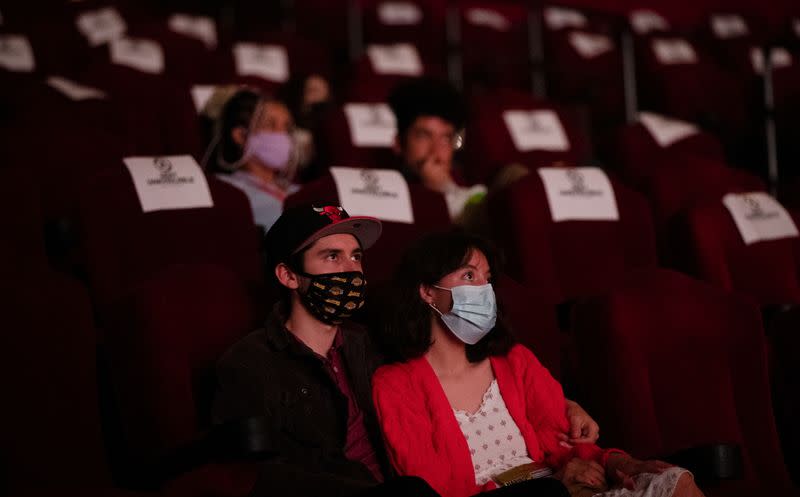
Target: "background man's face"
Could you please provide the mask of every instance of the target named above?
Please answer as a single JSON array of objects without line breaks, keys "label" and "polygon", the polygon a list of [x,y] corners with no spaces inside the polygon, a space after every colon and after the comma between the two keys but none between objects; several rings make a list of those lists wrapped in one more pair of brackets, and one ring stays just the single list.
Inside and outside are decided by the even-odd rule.
[{"label": "background man's face", "polygon": [[428,167],[445,170],[449,173],[452,168],[452,163],[454,151],[453,144],[456,131],[452,124],[438,117],[430,116],[423,116],[416,119],[406,132],[405,141],[401,145],[401,154],[406,165],[419,176],[424,179],[425,171]]}]

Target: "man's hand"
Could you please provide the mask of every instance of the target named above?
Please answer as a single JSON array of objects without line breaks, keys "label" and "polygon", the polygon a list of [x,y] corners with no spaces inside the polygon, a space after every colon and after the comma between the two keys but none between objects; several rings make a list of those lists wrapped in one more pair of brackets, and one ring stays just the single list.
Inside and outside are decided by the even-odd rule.
[{"label": "man's hand", "polygon": [[573,458],[555,475],[564,485],[568,486],[577,484],[600,490],[607,488],[605,476],[605,472],[602,466],[595,461]]},{"label": "man's hand", "polygon": [[424,186],[432,190],[444,193],[453,181],[449,164],[439,159],[435,154],[431,154],[423,160],[414,165],[417,172]]},{"label": "man's hand", "polygon": [[566,415],[570,425],[570,433],[559,433],[560,443],[563,447],[572,448],[573,444],[584,443],[595,443],[599,437],[599,426],[580,405],[568,399],[566,401],[567,408]]}]

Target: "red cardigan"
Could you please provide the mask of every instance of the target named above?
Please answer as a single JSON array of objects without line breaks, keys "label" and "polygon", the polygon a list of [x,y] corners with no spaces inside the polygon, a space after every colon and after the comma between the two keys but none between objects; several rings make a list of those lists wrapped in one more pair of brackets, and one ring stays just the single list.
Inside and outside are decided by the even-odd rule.
[{"label": "red cardigan", "polygon": [[[496,487],[492,481],[483,486],[477,486],[469,448],[439,381],[427,359],[422,357],[400,364],[392,364],[380,368],[373,377],[373,397],[391,461],[399,474],[423,477],[442,497],[467,497]],[[529,349],[516,344],[506,356],[490,358],[499,389],[510,414],[522,433],[531,459],[547,464],[557,470],[573,457],[596,460],[604,466],[610,450],[604,451],[594,444],[584,444],[569,450],[559,445],[558,434],[569,431],[565,399],[560,385]]]}]

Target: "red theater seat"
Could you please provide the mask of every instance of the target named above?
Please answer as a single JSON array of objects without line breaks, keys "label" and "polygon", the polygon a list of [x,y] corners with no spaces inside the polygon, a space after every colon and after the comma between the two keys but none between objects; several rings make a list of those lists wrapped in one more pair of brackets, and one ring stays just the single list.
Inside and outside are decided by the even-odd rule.
[{"label": "red theater seat", "polygon": [[703,485],[707,495],[796,495],[785,468],[776,432],[771,403],[765,341],[758,309],[747,301],[677,273],[663,271],[655,278],[633,278],[607,295],[584,300],[574,307],[574,325],[579,361],[580,380],[585,396],[581,400],[603,428],[604,445],[624,448],[639,457],[663,458],[680,450],[704,445],[725,443],[740,445],[744,463],[743,480],[709,482]]},{"label": "red theater seat", "polygon": [[499,244],[506,249],[509,273],[542,297],[556,303],[609,291],[628,271],[638,268],[652,268],[656,266],[656,249],[652,221],[647,203],[641,195],[612,179],[611,183],[615,194],[619,217],[619,221],[553,221],[542,181],[535,172],[513,184],[501,194],[490,197],[489,206]]},{"label": "red theater seat", "polygon": [[8,397],[3,409],[3,420],[0,436],[4,469],[4,492],[8,495],[57,495],[116,496],[156,495],[128,492],[115,488],[106,461],[98,403],[94,332],[89,301],[83,289],[75,282],[49,272],[28,268],[24,277],[5,279],[3,284],[13,288],[13,292],[3,292],[5,332],[0,341],[5,356],[0,369],[2,376],[2,388]]},{"label": "red theater seat", "polygon": [[685,156],[660,164],[642,187],[652,207],[660,254],[665,262],[669,261],[677,247],[670,243],[669,234],[671,223],[678,222],[679,216],[689,209],[699,205],[719,202],[725,194],[752,191],[766,191],[766,186],[759,178],[745,171],[732,168],[723,162],[692,156]]},{"label": "red theater seat", "polygon": [[41,210],[40,192],[35,183],[30,170],[20,167],[6,167],[0,168],[0,224],[3,228],[4,241],[0,247],[0,271],[3,275],[16,274],[24,275],[30,269],[42,270],[47,267],[44,238],[44,223]]},{"label": "red theater seat", "polygon": [[123,457],[119,461],[121,472],[136,475],[145,482],[162,477],[157,472],[160,466],[190,446],[198,447],[197,452],[182,453],[189,461],[194,455],[201,467],[186,466],[190,471],[169,483],[170,494],[183,495],[193,488],[218,495],[245,495],[253,484],[255,475],[247,472],[247,467],[234,464],[205,464],[198,443],[208,433],[211,426],[210,412],[215,388],[214,368],[217,360],[227,348],[259,325],[271,303],[251,293],[238,275],[226,268],[207,264],[182,264],[167,268],[142,281],[125,301],[114,324],[114,333],[109,333],[106,341],[111,382],[122,434]]},{"label": "red theater seat", "polygon": [[747,97],[741,79],[720,67],[716,60],[702,47],[687,38],[669,35],[655,35],[640,39],[637,43],[637,66],[639,101],[641,107],[699,124],[721,137],[726,144],[735,144],[740,140],[748,125],[747,116]]},{"label": "red theater seat", "polygon": [[572,103],[587,105],[600,132],[611,123],[621,124],[624,120],[625,102],[623,82],[622,52],[619,45],[618,27],[610,20],[577,10],[545,7],[543,11],[543,23],[544,64],[547,77],[547,93],[550,98]]},{"label": "red theater seat", "polygon": [[[680,246],[678,266],[694,276],[724,289],[750,296],[755,302],[764,305],[800,303],[800,238],[788,238],[756,242],[749,245],[745,244],[728,210],[721,201],[690,209],[682,220],[677,222],[672,232]],[[800,216],[793,212],[795,225],[800,224]]]},{"label": "red theater seat", "polygon": [[526,91],[530,88],[528,10],[525,6],[515,2],[505,2],[473,0],[465,0],[457,2],[459,24],[458,29],[464,79],[466,88],[477,91],[482,87],[499,88],[514,88]]},{"label": "red theater seat", "polygon": [[[416,184],[408,184],[415,224],[383,221],[383,231],[380,239],[366,254],[364,265],[366,273],[371,282],[378,282],[388,280],[406,248],[410,243],[425,234],[448,228],[450,224],[450,219],[443,195]],[[285,202],[285,207],[307,204],[317,204],[332,203],[339,205],[339,197],[333,177],[329,175],[304,186],[300,191],[288,197]]]},{"label": "red theater seat", "polygon": [[210,208],[163,210],[144,213],[128,170],[121,166],[110,168],[87,187],[81,198],[80,219],[83,238],[83,257],[92,296],[98,311],[102,314],[108,312],[112,303],[131,292],[137,284],[171,265],[191,263],[215,263],[227,268],[239,276],[243,282],[256,288],[261,286],[263,279],[259,254],[259,238],[246,197],[237,189],[212,177],[207,178],[214,206]]},{"label": "red theater seat", "polygon": [[382,44],[386,43],[407,42],[412,43],[431,60],[443,65],[446,51],[445,13],[447,2],[442,0],[406,0],[398,1],[376,0],[359,0],[363,30],[363,38],[365,45],[372,43]]},{"label": "red theater seat", "polygon": [[[391,168],[399,161],[392,149],[396,128],[394,115],[383,99],[373,102],[367,100],[349,102],[328,112],[321,124],[321,129],[317,134],[315,141],[320,164],[326,168],[334,166],[354,167],[360,165],[368,165],[368,167]],[[379,145],[375,142],[357,142],[351,127],[351,120],[360,119],[372,121],[372,125],[385,128],[386,140]],[[349,116],[347,110],[349,106],[364,107],[370,111],[362,117],[354,115]]]},{"label": "red theater seat", "polygon": [[[573,109],[549,102],[533,98],[529,94],[513,91],[504,91],[474,99],[470,103],[471,111],[467,125],[464,155],[465,159],[465,172],[468,180],[477,183],[487,183],[499,169],[511,163],[518,163],[530,169],[549,166],[558,162],[563,162],[569,165],[582,165],[591,155],[591,143],[584,129],[585,124]],[[541,118],[531,116],[531,127],[543,126],[552,131],[551,126],[559,126],[564,138],[562,147],[533,146],[522,150],[518,149],[503,115],[510,111],[542,111],[550,114]]]},{"label": "red theater seat", "polygon": [[722,145],[716,137],[697,128],[697,132],[663,147],[640,121],[620,128],[616,133],[612,154],[614,162],[614,169],[626,183],[638,189],[642,188],[647,179],[657,170],[662,167],[668,167],[672,164],[684,161],[691,157],[695,157],[724,162],[725,157]]}]

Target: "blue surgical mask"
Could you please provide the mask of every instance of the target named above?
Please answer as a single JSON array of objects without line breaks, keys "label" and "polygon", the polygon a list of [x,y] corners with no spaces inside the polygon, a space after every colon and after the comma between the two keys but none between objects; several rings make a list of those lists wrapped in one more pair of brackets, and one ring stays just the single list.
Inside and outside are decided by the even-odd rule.
[{"label": "blue surgical mask", "polygon": [[464,285],[447,288],[434,285],[434,287],[451,292],[453,304],[451,310],[447,313],[441,313],[436,307],[430,306],[440,314],[442,320],[455,336],[466,344],[473,345],[479,341],[493,329],[496,322],[497,308],[494,290],[491,284],[479,285]]}]

